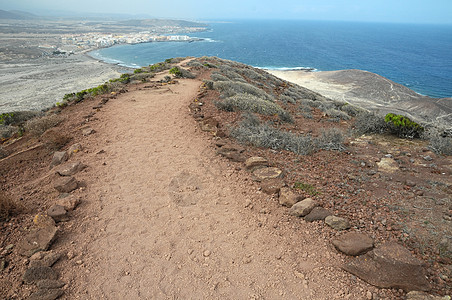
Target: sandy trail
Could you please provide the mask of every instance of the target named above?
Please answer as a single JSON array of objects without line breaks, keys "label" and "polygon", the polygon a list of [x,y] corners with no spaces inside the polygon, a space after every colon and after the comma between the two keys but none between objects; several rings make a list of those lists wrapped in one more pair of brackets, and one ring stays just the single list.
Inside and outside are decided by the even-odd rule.
[{"label": "sandy trail", "polygon": [[[315,225],[291,222],[274,201],[260,193],[256,184],[247,180],[247,172],[234,170],[226,161],[216,155],[208,137],[200,133],[194,120],[188,113],[188,105],[195,97],[200,84],[199,80],[181,80],[178,84],[156,89],[144,88],[133,90],[109,102],[96,116],[100,119],[92,125],[97,133],[86,138],[86,151],[79,157],[91,167],[82,180],[87,181],[86,199],[78,211],[82,214],[80,224],[74,227],[70,236],[75,256],[61,272],[63,280],[71,283],[63,298],[70,299],[324,299],[342,299],[350,293],[353,299],[360,299],[366,292],[361,284],[338,268],[341,259],[326,243],[315,238]],[[244,208],[247,200],[252,201],[254,208]]]}]

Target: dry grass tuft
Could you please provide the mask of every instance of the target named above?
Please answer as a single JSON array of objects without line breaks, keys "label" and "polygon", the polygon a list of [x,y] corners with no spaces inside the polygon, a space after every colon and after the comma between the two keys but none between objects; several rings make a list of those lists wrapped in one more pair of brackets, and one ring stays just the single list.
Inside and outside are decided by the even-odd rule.
[{"label": "dry grass tuft", "polygon": [[39,118],[35,118],[30,120],[25,123],[25,130],[31,134],[35,136],[40,136],[47,130],[56,126],[64,120],[61,116],[54,114],[50,115],[49,115]]},{"label": "dry grass tuft", "polygon": [[4,221],[8,219],[10,217],[18,214],[23,210],[23,206],[19,204],[10,197],[5,194],[6,193],[0,192],[0,221]]}]

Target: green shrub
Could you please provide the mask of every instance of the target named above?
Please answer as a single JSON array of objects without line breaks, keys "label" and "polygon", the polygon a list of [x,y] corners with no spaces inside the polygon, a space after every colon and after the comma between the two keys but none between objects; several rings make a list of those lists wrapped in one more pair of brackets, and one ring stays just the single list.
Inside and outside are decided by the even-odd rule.
[{"label": "green shrub", "polygon": [[424,129],[424,128],[415,122],[410,120],[409,118],[401,115],[397,115],[390,113],[385,116],[384,120],[388,125],[391,132],[401,137],[406,138],[413,138],[420,137]]},{"label": "green shrub", "polygon": [[139,68],[134,70],[134,74],[136,74],[143,73],[143,69]]},{"label": "green shrub", "polygon": [[177,78],[195,78],[195,75],[188,71],[188,70],[181,68],[177,67],[174,67],[169,70],[169,74],[171,74],[175,76]]}]

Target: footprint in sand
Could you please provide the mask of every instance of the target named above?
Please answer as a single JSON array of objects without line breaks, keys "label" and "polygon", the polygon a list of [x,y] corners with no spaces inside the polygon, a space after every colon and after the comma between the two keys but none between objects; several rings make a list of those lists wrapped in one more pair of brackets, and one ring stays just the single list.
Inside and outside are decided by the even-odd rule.
[{"label": "footprint in sand", "polygon": [[183,171],[173,178],[170,183],[168,188],[169,194],[171,198],[177,205],[182,206],[186,206],[195,205],[199,199],[202,186],[198,177],[191,174],[187,171]]}]

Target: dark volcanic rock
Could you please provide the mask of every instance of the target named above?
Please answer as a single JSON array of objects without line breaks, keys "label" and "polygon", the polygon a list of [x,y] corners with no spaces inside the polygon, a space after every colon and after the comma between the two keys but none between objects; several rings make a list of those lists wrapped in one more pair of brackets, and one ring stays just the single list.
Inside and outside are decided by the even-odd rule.
[{"label": "dark volcanic rock", "polygon": [[381,288],[398,288],[407,291],[417,290],[426,291],[430,290],[430,285],[426,278],[426,273],[423,262],[414,257],[409,251],[395,242],[389,242],[355,259],[343,267],[343,269],[357,276],[363,280],[371,284]]},{"label": "dark volcanic rock", "polygon": [[78,187],[78,183],[74,177],[63,177],[58,179],[57,179],[55,183],[54,188],[58,191],[62,193],[69,193],[74,190]]},{"label": "dark volcanic rock", "polygon": [[62,296],[64,292],[60,289],[39,289],[39,290],[33,293],[28,299],[31,300],[53,300],[57,299]]},{"label": "dark volcanic rock", "polygon": [[332,240],[332,244],[336,247],[336,249],[342,252],[347,255],[355,256],[360,255],[365,253],[373,248],[373,240],[365,234],[354,232],[350,232],[343,235],[336,239]]},{"label": "dark volcanic rock", "polygon": [[23,277],[23,281],[27,284],[31,284],[41,280],[56,280],[58,279],[58,275],[52,268],[48,267],[40,266],[36,266],[38,267],[31,267],[27,269]]},{"label": "dark volcanic rock", "polygon": [[320,220],[324,221],[326,217],[333,215],[334,214],[330,211],[322,207],[316,207],[306,216],[304,217],[305,221],[311,222]]}]

